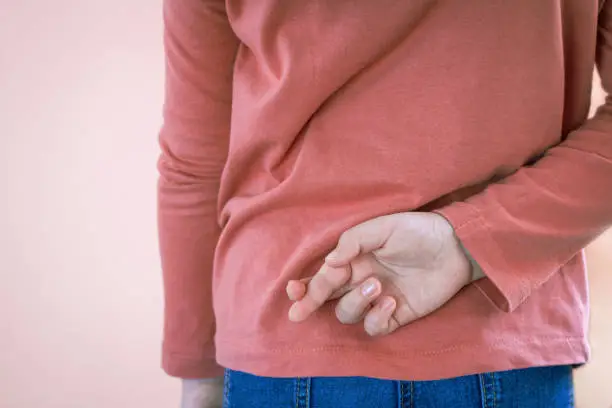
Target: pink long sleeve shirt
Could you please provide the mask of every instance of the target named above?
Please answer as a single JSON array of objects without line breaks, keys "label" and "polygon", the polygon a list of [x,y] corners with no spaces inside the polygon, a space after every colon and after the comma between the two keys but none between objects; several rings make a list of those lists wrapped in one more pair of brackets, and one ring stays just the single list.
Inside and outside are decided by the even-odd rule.
[{"label": "pink long sleeve shirt", "polygon": [[[267,376],[358,376],[419,380],[541,365],[581,363],[590,355],[585,333],[588,316],[588,299],[583,248],[612,223],[612,99],[601,107],[594,118],[587,120],[594,61],[598,63],[605,90],[612,90],[612,0],[443,0],[292,0],[164,0],[167,79],[159,167],[159,228],[166,302],[162,367],[172,376],[201,377],[220,375],[221,366]],[[341,325],[335,318],[331,303],[300,325],[287,319],[289,304],[284,288],[289,280],[313,275],[344,230],[373,217],[407,211],[438,211],[450,221],[462,242],[487,277],[466,287],[443,308],[385,337],[369,338],[360,325]]]}]

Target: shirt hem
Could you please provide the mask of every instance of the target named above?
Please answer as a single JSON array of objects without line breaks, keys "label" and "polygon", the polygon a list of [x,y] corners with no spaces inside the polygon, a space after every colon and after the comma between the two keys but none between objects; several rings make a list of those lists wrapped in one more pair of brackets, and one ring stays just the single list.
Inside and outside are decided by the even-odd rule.
[{"label": "shirt hem", "polygon": [[439,350],[415,352],[408,351],[396,352],[375,351],[353,346],[333,345],[324,345],[316,347],[290,348],[271,348],[259,351],[247,351],[253,346],[243,345],[218,349],[217,360],[224,367],[260,376],[271,377],[329,377],[360,376],[392,380],[417,381],[438,380],[482,373],[495,372],[541,366],[566,365],[581,365],[588,361],[590,354],[590,349],[585,337],[557,337],[551,338],[501,340],[488,344],[463,344]]}]

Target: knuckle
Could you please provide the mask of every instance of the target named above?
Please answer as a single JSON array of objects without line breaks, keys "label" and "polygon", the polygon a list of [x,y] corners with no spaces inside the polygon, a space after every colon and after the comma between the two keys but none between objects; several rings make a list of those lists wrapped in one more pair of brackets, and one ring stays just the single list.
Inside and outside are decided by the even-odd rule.
[{"label": "knuckle", "polygon": [[354,235],[351,230],[348,230],[341,234],[338,240],[338,247],[346,249],[351,247],[354,243]]},{"label": "knuckle", "polygon": [[347,277],[347,272],[342,269],[332,269],[324,267],[311,281],[310,286],[314,291],[318,292],[318,295],[328,297],[335,290],[345,282]]},{"label": "knuckle", "polygon": [[336,314],[338,321],[342,324],[346,324],[344,325],[351,324],[351,320],[345,315],[342,313],[337,312]]},{"label": "knuckle", "polygon": [[381,319],[377,316],[369,316],[369,318],[364,321],[364,327],[366,332],[371,336],[377,336],[383,334],[385,331],[385,325]]},{"label": "knuckle", "polygon": [[368,335],[373,337],[378,335],[380,334],[380,330],[379,328],[374,326],[371,324],[366,324],[365,326],[365,330]]},{"label": "knuckle", "polygon": [[350,272],[345,268],[334,268],[328,271],[324,275],[329,287],[333,287],[335,289],[344,284],[348,280]]},{"label": "knuckle", "polygon": [[350,236],[348,232],[345,232],[341,234],[338,240],[338,245],[340,246],[345,245],[348,241]]},{"label": "knuckle", "polygon": [[340,306],[336,307],[335,313],[337,318],[340,323],[345,324],[350,324],[354,323],[354,316],[348,311],[344,308],[339,305]]},{"label": "knuckle", "polygon": [[313,279],[309,288],[309,292],[314,301],[320,302],[324,302],[331,293],[332,290],[329,283],[326,279],[322,277],[319,279]]}]

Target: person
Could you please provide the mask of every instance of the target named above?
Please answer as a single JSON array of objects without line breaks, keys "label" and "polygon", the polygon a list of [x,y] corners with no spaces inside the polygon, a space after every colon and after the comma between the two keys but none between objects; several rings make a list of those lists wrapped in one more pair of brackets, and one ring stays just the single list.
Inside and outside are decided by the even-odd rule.
[{"label": "person", "polygon": [[183,379],[183,408],[234,407],[565,407],[573,405],[572,368],[588,361],[588,297],[583,249],[612,223],[612,99],[587,120],[595,61],[605,90],[612,90],[612,1],[584,0],[549,1],[451,0],[386,1],[164,0],[166,71],[164,120],[160,135],[158,206],[160,246],[165,292],[165,316],[162,364],[167,374]]}]

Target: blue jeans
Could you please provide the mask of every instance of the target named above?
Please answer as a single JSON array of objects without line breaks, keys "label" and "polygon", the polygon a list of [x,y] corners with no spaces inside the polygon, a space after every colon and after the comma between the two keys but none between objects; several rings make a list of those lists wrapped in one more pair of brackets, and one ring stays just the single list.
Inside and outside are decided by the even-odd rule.
[{"label": "blue jeans", "polygon": [[557,408],[573,407],[573,391],[572,370],[571,366],[554,366],[483,374],[436,381],[396,381],[357,377],[274,378],[260,377],[236,371],[225,370],[224,408],[409,408]]}]

